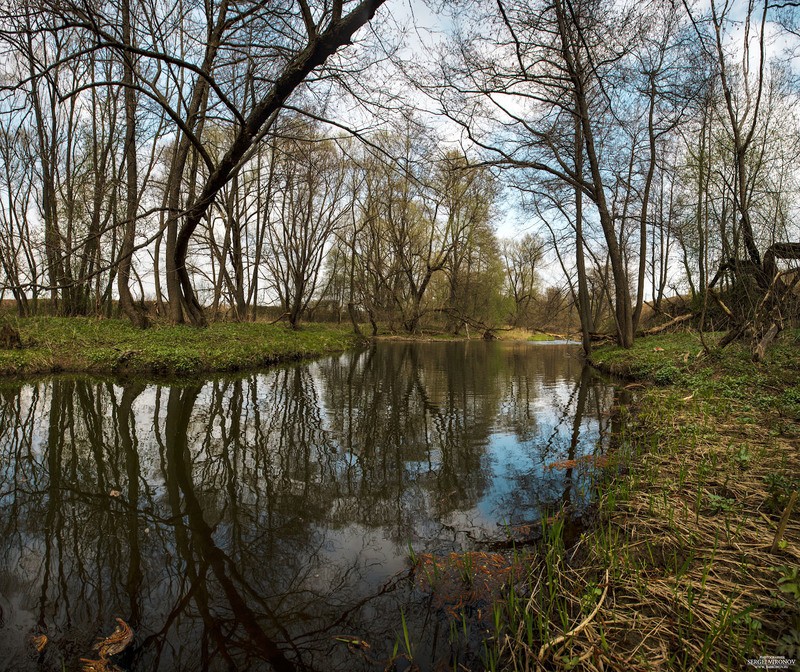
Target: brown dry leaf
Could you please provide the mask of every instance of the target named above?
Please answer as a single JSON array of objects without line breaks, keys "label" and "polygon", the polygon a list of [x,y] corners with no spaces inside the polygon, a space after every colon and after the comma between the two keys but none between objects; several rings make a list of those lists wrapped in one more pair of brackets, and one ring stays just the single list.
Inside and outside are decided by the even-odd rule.
[{"label": "brown dry leaf", "polygon": [[655,352],[664,352],[664,348],[658,347],[654,347],[653,350]]},{"label": "brown dry leaf", "polygon": [[586,455],[577,459],[569,460],[562,460],[547,464],[545,468],[549,470],[556,469],[572,469],[581,466],[582,464],[593,465],[599,468],[605,468],[608,464],[608,458],[603,455],[593,456],[595,455]]},{"label": "brown dry leaf", "polygon": [[110,496],[115,498],[120,497],[121,493],[119,490],[113,489],[111,491],[110,489],[109,496]]},{"label": "brown dry leaf", "polygon": [[563,460],[554,462],[546,465],[547,470],[558,469],[569,469],[577,467],[579,463],[578,460],[572,459],[574,460]]},{"label": "brown dry leaf", "polygon": [[690,356],[690,352],[686,352],[683,358],[683,362],[686,363],[688,363]]},{"label": "brown dry leaf", "polygon": [[105,659],[99,659],[99,660],[80,658],[81,668],[81,672],[121,672],[120,668],[109,661]]},{"label": "brown dry leaf", "polygon": [[31,641],[37,652],[41,653],[47,644],[48,642],[48,637],[44,634],[37,635],[31,635]]},{"label": "brown dry leaf", "polygon": [[80,660],[81,666],[81,672],[109,672],[108,662],[105,660],[97,660],[81,658]]},{"label": "brown dry leaf", "polygon": [[106,659],[121,652],[131,644],[134,635],[133,631],[127,623],[120,618],[116,618],[117,626],[112,634],[96,643],[93,649],[98,651],[101,659]]}]

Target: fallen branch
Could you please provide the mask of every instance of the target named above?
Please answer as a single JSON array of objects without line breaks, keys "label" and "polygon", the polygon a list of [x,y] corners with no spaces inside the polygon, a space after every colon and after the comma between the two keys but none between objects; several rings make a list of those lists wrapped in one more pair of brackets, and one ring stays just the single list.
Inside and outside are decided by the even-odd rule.
[{"label": "fallen branch", "polygon": [[479,331],[483,332],[483,338],[491,341],[494,337],[493,332],[498,331],[512,331],[513,327],[490,326],[480,320],[475,319],[465,315],[459,311],[449,308],[436,308],[434,312],[442,313],[453,319],[459,321],[468,328],[471,327]]},{"label": "fallen branch", "polygon": [[543,644],[539,651],[538,658],[540,663],[548,649],[557,645],[578,634],[590,624],[599,611],[603,604],[607,594],[609,586],[609,570],[606,568],[605,579],[605,586],[602,594],[597,604],[593,610],[579,625],[568,632],[553,639]]},{"label": "fallen branch", "polygon": [[589,337],[593,342],[608,341],[615,341],[616,337],[613,335],[604,333],[596,332],[590,332]]},{"label": "fallen branch", "polygon": [[773,554],[777,553],[780,547],[780,543],[782,539],[789,521],[789,519],[798,497],[798,492],[796,489],[792,494],[784,512],[773,540],[771,551]]},{"label": "fallen branch", "polygon": [[753,361],[758,362],[762,361],[766,353],[767,348],[780,332],[782,327],[777,322],[773,322],[769,329],[756,346],[753,353]]},{"label": "fallen branch", "polygon": [[646,336],[654,335],[666,330],[676,325],[687,321],[693,318],[696,314],[692,313],[688,313],[674,318],[665,323],[649,329],[640,331],[639,335]]},{"label": "fallen branch", "polygon": [[717,293],[710,287],[708,289],[708,293],[715,301],[720,308],[730,320],[735,320],[735,316],[729,307],[725,304]]},{"label": "fallen branch", "polygon": [[281,321],[285,318],[289,317],[290,314],[288,312],[284,312],[276,318],[268,323],[268,324],[273,325]]}]

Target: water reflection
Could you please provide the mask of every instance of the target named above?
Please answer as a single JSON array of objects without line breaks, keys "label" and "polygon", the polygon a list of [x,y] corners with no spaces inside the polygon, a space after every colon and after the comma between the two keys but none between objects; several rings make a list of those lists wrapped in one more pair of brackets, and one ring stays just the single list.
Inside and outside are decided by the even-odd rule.
[{"label": "water reflection", "polygon": [[[545,507],[563,504],[578,508],[588,502],[589,470],[575,467],[580,457],[604,451],[614,389],[593,376],[570,346],[484,343],[382,344],[367,350],[241,378],[218,379],[203,384],[164,386],[63,378],[17,387],[0,387],[0,669],[75,670],[98,635],[110,632],[118,615],[132,625],[137,637],[119,663],[130,670],[382,670],[400,627],[400,610],[419,597],[404,576],[409,541],[416,549],[443,552],[475,547],[503,535],[501,526],[535,520]],[[448,661],[447,643],[431,614],[412,624],[422,662]],[[338,638],[344,634],[371,642],[370,650],[350,651]],[[50,642],[39,656],[28,641],[32,632],[46,632]],[[566,460],[563,469],[548,466]]]}]

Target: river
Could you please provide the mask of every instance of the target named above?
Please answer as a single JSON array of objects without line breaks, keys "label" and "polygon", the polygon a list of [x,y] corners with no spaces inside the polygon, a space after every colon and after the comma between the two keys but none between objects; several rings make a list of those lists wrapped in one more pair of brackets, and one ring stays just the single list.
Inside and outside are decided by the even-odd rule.
[{"label": "river", "polygon": [[[494,559],[510,540],[535,536],[539,518],[565,506],[577,517],[590,505],[595,466],[609,447],[615,389],[584,366],[574,344],[483,342],[381,343],[363,350],[243,376],[217,377],[202,382],[150,384],[58,376],[27,384],[0,383],[0,670],[78,670],[81,658],[96,658],[91,645],[121,618],[134,629],[134,642],[114,660],[122,670],[382,670],[394,653],[397,669],[408,669],[403,629],[408,631],[416,664],[423,670],[481,665],[479,641],[455,644],[447,625],[454,608],[413,577],[411,558],[479,551]],[[47,643],[39,654],[30,641],[33,634],[46,634]]]}]

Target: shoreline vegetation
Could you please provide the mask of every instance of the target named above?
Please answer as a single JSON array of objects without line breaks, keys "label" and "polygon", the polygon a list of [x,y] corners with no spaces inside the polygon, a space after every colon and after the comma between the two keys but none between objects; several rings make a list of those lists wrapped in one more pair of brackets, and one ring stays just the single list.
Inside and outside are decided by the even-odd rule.
[{"label": "shoreline vegetation", "polygon": [[[542,521],[542,543],[527,556],[526,581],[495,602],[491,633],[484,648],[487,668],[501,670],[739,670],[763,656],[798,660],[800,648],[800,471],[800,330],[785,332],[762,363],[754,364],[750,350],[738,342],[721,351],[705,350],[698,334],[689,332],[640,338],[631,350],[605,345],[593,352],[592,364],[603,372],[634,381],[624,385],[616,413],[619,431],[604,472],[598,472],[596,515],[574,544],[566,540],[568,517],[564,511]],[[706,343],[716,343],[721,335],[705,334]]]},{"label": "shoreline vegetation", "polygon": [[[0,348],[0,377],[19,377],[62,373],[150,377],[159,379],[229,372],[255,371],[271,365],[344,351],[357,345],[361,339],[354,335],[349,324],[323,323],[305,323],[298,329],[292,329],[285,323],[255,322],[215,322],[204,328],[155,324],[148,330],[137,329],[128,320],[72,317],[30,317],[4,319],[19,334],[21,347]],[[419,342],[480,339],[480,333],[457,335],[432,331],[418,335],[381,333],[376,340]],[[515,329],[497,334],[500,340],[546,341],[563,338],[559,335]]]},{"label": "shoreline vegetation", "polygon": [[11,320],[11,325],[19,331],[22,348],[0,349],[0,376],[17,377],[62,373],[148,377],[160,379],[227,372],[255,371],[278,363],[310,358],[343,351],[354,346],[357,341],[348,327],[310,323],[295,331],[285,325],[262,322],[232,323],[216,322],[203,329],[190,326],[153,325],[149,330],[139,330],[124,319],[111,319],[42,317]]},{"label": "shoreline vegetation", "polygon": [[[739,341],[722,350],[705,350],[699,334],[688,332],[639,339],[631,350],[603,346],[593,354],[592,363],[612,375],[636,380],[628,386],[638,398],[620,413],[630,413],[616,456],[617,470],[601,493],[599,521],[589,534],[590,557],[610,572],[609,589],[612,597],[597,616],[608,624],[607,641],[613,647],[617,664],[630,659],[627,669],[732,670],[747,668],[747,661],[766,656],[800,657],[800,509],[797,500],[800,471],[800,330],[786,331],[761,363],[753,363],[751,349]],[[723,334],[704,334],[704,341],[712,347]]]}]

